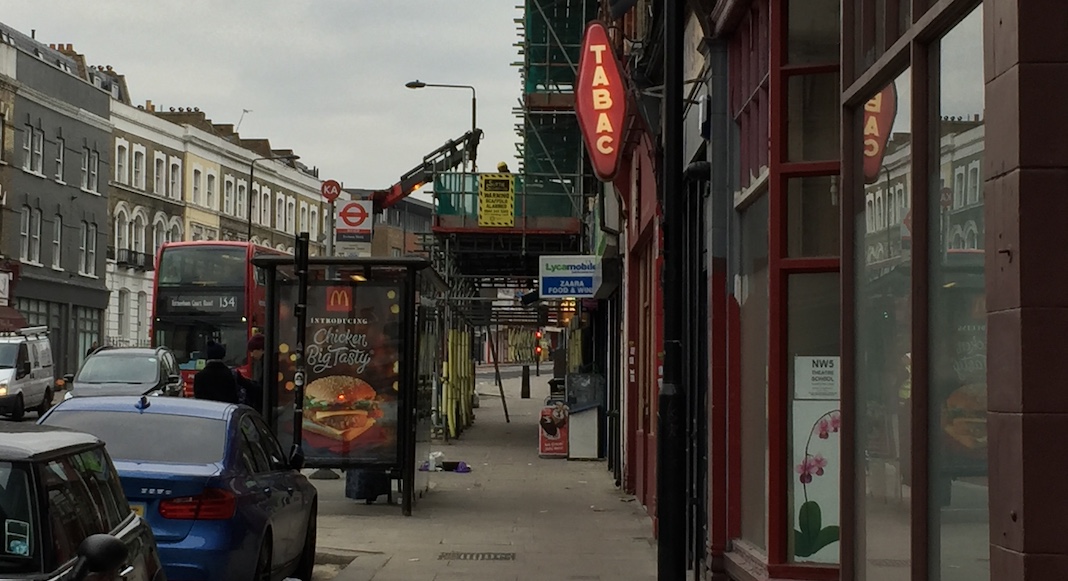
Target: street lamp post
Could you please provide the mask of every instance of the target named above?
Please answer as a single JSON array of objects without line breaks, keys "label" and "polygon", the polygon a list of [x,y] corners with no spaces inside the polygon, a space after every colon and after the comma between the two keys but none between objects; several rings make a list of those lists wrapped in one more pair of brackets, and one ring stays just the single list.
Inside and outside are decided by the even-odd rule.
[{"label": "street lamp post", "polygon": [[[444,84],[427,83],[417,80],[405,84],[406,87],[412,89],[420,89],[428,87],[435,88],[453,88],[468,89],[472,92],[471,105],[471,131],[473,137],[477,128],[477,99],[475,87],[470,85]],[[471,171],[475,173],[476,167],[476,163],[475,159],[471,157],[470,149],[468,149],[468,158],[471,162]]]},{"label": "street lamp post", "polygon": [[255,162],[267,160],[280,160],[293,161],[297,160],[301,157],[297,155],[284,155],[282,156],[268,156],[256,158],[250,162],[249,181],[247,192],[247,206],[246,210],[247,226],[247,241],[251,243],[252,235],[252,214],[251,216],[252,206]]}]

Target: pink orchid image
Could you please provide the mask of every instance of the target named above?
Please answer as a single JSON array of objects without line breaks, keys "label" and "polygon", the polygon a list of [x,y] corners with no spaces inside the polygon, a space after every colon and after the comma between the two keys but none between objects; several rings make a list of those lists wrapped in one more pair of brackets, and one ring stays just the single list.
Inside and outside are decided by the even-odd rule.
[{"label": "pink orchid image", "polygon": [[831,431],[835,433],[838,433],[841,427],[841,416],[839,412],[832,412],[829,420]]},{"label": "pink orchid image", "polygon": [[812,458],[812,462],[815,468],[815,473],[818,477],[824,475],[824,470],[827,465],[827,460],[821,454],[817,454]]},{"label": "pink orchid image", "polygon": [[827,418],[823,418],[818,421],[817,425],[818,433],[818,437],[821,439],[828,439],[830,430],[830,423]]},{"label": "pink orchid image", "polygon": [[804,484],[808,484],[812,482],[812,475],[816,472],[817,468],[814,458],[806,455],[803,461],[796,466],[795,469],[800,476],[800,482]]}]

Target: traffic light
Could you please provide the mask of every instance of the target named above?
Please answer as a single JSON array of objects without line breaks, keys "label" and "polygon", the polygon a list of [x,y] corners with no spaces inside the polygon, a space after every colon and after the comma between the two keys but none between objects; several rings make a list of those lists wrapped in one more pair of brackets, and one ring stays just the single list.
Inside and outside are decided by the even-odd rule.
[{"label": "traffic light", "polygon": [[535,354],[538,356],[540,356],[542,352],[542,348],[541,345],[537,345],[536,347],[535,345]]},{"label": "traffic light", "polygon": [[540,329],[536,331],[535,338],[539,340],[542,338],[542,332]]}]

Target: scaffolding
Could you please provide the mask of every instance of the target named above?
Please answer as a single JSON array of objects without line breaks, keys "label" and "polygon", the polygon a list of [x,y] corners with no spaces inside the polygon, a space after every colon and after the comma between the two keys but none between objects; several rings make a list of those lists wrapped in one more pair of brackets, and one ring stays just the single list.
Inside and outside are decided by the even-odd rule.
[{"label": "scaffolding", "polygon": [[565,207],[580,217],[585,207],[584,198],[594,194],[595,183],[591,179],[580,129],[574,110],[574,86],[585,28],[590,21],[597,18],[600,3],[595,0],[525,0],[521,17],[515,19],[520,40],[517,44],[521,58],[515,65],[519,67],[523,94],[514,112],[517,117],[517,156],[523,180],[517,187],[532,214]]}]

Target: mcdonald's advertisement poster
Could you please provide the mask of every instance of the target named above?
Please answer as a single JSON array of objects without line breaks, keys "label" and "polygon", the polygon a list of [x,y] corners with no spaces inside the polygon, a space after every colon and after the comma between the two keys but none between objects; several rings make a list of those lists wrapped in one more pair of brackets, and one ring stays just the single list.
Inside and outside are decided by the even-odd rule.
[{"label": "mcdonald's advertisement poster", "polygon": [[[398,460],[399,355],[402,350],[402,286],[395,283],[382,284],[369,281],[357,284],[312,284],[308,290],[305,363],[306,377],[302,431],[303,446],[309,465],[338,467],[360,465],[395,464]],[[285,285],[281,290],[279,321],[278,425],[283,444],[292,442],[296,360],[296,318],[293,314],[297,288]]]}]

